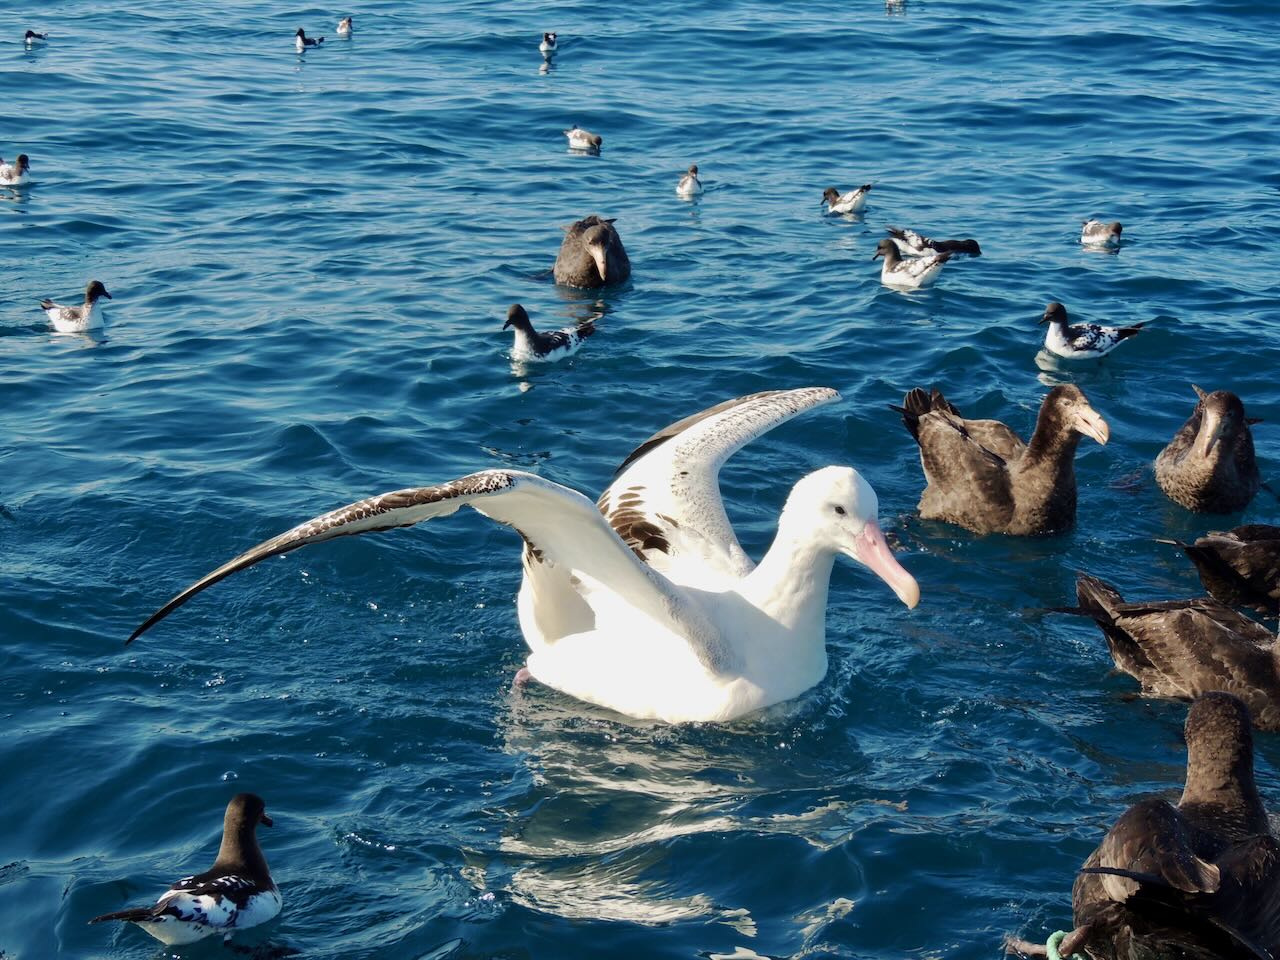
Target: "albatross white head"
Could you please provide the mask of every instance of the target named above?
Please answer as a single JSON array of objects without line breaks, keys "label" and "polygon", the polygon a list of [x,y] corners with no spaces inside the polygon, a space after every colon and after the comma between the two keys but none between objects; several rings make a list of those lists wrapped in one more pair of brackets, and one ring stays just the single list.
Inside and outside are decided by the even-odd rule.
[{"label": "albatross white head", "polygon": [[795,485],[785,505],[779,525],[798,530],[807,528],[809,541],[820,549],[843,553],[868,568],[888,584],[907,607],[914,608],[920,600],[920,589],[915,579],[895,559],[878,522],[878,498],[871,486],[854,468],[831,466],[808,474]]}]

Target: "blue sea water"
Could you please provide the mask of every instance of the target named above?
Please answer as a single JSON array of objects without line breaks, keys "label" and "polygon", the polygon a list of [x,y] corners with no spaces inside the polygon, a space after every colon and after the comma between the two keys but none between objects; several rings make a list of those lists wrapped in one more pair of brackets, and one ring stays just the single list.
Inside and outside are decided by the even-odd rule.
[{"label": "blue sea water", "polygon": [[[1130,2],[683,3],[373,4],[368,10],[129,0],[12,7],[0,20],[0,154],[29,153],[36,183],[0,197],[0,825],[0,957],[155,958],[161,948],[136,928],[85,925],[91,915],[140,903],[213,860],[225,801],[240,789],[262,793],[276,822],[262,839],[286,903],[278,922],[238,938],[328,958],[997,957],[1006,931],[1037,939],[1069,924],[1072,874],[1119,812],[1141,793],[1176,791],[1183,775],[1182,704],[1132,700],[1094,627],[1039,612],[1072,601],[1075,570],[1089,569],[1137,598],[1198,593],[1191,566],[1154,536],[1189,537],[1236,520],[1192,516],[1159,494],[1148,464],[1193,407],[1192,383],[1239,392],[1251,414],[1278,421],[1279,8],[1245,0]],[[675,727],[631,721],[544,688],[508,689],[525,653],[515,616],[519,539],[468,511],[411,531],[346,540],[271,561],[215,587],[125,650],[128,632],[180,587],[246,547],[317,513],[368,494],[498,466],[521,466],[594,495],[633,445],[663,425],[736,394],[812,384],[837,386],[845,399],[777,429],[728,464],[721,482],[745,547],[759,555],[791,482],[822,464],[853,463],[870,479],[924,597],[910,612],[867,572],[838,563],[828,620],[829,676],[800,700],[728,725]],[[938,385],[963,410],[1028,430],[1048,385],[1075,381],[1112,426],[1109,445],[1080,445],[1078,529],[1053,540],[981,538],[911,517],[923,483],[914,444],[888,406],[915,385]],[[564,224],[592,212],[614,217],[635,266],[630,283],[601,293],[558,289],[547,276]],[[881,287],[871,253],[889,223],[982,242],[983,258],[949,264],[933,290],[907,295]],[[1103,364],[1076,367],[1037,359],[1043,306],[1057,298],[1079,318],[1150,325]],[[570,362],[513,371],[501,319],[516,300],[545,328],[600,314],[599,331]],[[100,337],[53,335],[34,300],[74,299],[92,277],[113,292]],[[1114,256],[1081,249],[1078,223],[1091,215],[1124,222],[1126,243]],[[821,216],[821,190],[876,182],[863,218]],[[1260,788],[1280,809],[1280,742],[1258,739]],[[576,122],[605,136],[600,157],[569,155],[560,131]],[[1279,480],[1280,438],[1265,424],[1256,431],[1264,475]],[[695,204],[674,196],[675,180],[696,161],[708,189]],[[291,45],[299,24],[328,42],[300,58]],[[537,41],[558,29],[562,50],[544,73]],[[1276,522],[1277,501],[1263,493],[1243,518]],[[29,26],[53,37],[29,50],[18,39]],[[356,15],[352,40],[332,36],[342,14]],[[225,956],[209,941],[174,953]]]}]

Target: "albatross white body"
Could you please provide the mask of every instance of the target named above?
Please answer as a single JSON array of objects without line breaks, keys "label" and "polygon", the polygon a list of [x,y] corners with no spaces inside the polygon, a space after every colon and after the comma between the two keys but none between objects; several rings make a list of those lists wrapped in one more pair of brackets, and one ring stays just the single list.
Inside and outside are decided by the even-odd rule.
[{"label": "albatross white body", "polygon": [[662,430],[629,456],[597,506],[579,493],[530,473],[492,469],[437,486],[403,490],[363,500],[309,521],[244,553],[183,591],[136,630],[131,640],[202,589],[266,557],[339,536],[408,525],[454,512],[464,504],[520,533],[526,543],[517,612],[530,652],[526,668],[541,682],[579,698],[632,716],[673,722],[729,720],[799,695],[826,675],[825,616],[829,578],[836,553],[846,553],[878,574],[910,608],[919,601],[919,585],[895,560],[877,523],[877,495],[852,467],[826,467],[799,480],[782,511],[774,544],[758,566],[745,555],[729,523],[718,490],[719,467],[747,442],[806,409],[839,399],[834,389],[808,388],[758,394],[723,403]]}]

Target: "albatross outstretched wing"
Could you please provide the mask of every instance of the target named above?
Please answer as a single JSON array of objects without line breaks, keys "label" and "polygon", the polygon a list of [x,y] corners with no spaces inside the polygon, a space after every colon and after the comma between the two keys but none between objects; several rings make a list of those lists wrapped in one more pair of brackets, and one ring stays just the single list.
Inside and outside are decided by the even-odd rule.
[{"label": "albatross outstretched wing", "polygon": [[840,399],[837,391],[823,386],[790,390],[764,392],[729,400],[666,427],[642,443],[623,461],[613,481],[600,498],[598,508],[621,538],[650,565],[680,584],[705,584],[707,575],[741,578],[755,566],[742,549],[725,512],[718,481],[720,467],[744,445],[805,410]]},{"label": "albatross outstretched wing", "polygon": [[587,581],[584,590],[596,582],[622,598],[631,607],[665,625],[688,640],[702,661],[712,668],[720,662],[719,635],[689,598],[660,573],[642,562],[623,542],[586,497],[565,487],[524,471],[492,470],[472,474],[441,485],[405,489],[366,498],[315,518],[258,545],[207,574],[175,596],[132,633],[129,643],[198,593],[234,573],[267,558],[338,537],[404,527],[455,512],[464,504],[520,533],[535,558],[542,557]]}]

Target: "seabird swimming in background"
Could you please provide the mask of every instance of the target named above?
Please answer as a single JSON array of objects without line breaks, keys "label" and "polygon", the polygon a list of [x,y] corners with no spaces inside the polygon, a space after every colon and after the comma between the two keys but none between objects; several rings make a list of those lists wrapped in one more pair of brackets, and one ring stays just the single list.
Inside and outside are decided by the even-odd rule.
[{"label": "seabird swimming in background", "polygon": [[963,254],[972,257],[981,256],[981,250],[976,240],[971,239],[957,240],[934,240],[910,229],[901,229],[891,226],[887,229],[901,254],[914,257],[924,257],[939,253]]},{"label": "seabird swimming in background", "polygon": [[353,31],[353,19],[350,15],[342,18],[338,23],[336,29],[337,36],[350,36]]},{"label": "seabird swimming in background", "polygon": [[699,194],[704,190],[698,175],[698,168],[696,164],[691,164],[687,171],[681,178],[676,187],[676,191],[679,196],[687,198]]},{"label": "seabird swimming in background", "polygon": [[742,549],[724,510],[718,478],[722,464],[748,442],[803,411],[839,399],[835,390],[818,387],[760,393],[725,402],[666,427],[627,456],[597,505],[575,491],[523,470],[491,469],[436,486],[408,489],[372,497],[329,512],[248,550],[182,591],[135,631],[131,640],[203,589],[266,558],[343,535],[408,526],[469,506],[515,531],[523,541],[524,577],[518,599],[520,626],[531,651],[526,668],[532,678],[575,697],[631,716],[672,722],[727,721],[792,698],[818,683],[826,673],[825,614],[830,576],[836,553],[848,555],[884,580],[909,608],[919,603],[919,585],[896,561],[879,526],[877,494],[855,469],[832,465],[809,474],[796,484],[780,514],[774,544],[757,566]]},{"label": "seabird swimming in background", "polygon": [[1251,710],[1255,725],[1265,730],[1280,730],[1280,678],[1275,637],[1266,626],[1211,598],[1126,602],[1113,586],[1095,577],[1080,573],[1077,580],[1078,608],[1059,608],[1056,612],[1088,616],[1101,628],[1116,667],[1139,681],[1143,695],[1160,698],[1191,699],[1209,691],[1228,691],[1242,698]]},{"label": "seabird swimming in background", "polygon": [[511,354],[512,360],[529,361],[557,361],[575,353],[586,338],[595,332],[594,321],[588,321],[575,327],[566,328],[550,333],[540,333],[534,329],[525,309],[518,303],[510,306],[503,329],[513,328],[514,332],[514,344]]},{"label": "seabird swimming in background", "polygon": [[902,258],[894,241],[890,239],[882,239],[877,246],[877,250],[872,259],[883,257],[881,280],[885,285],[906,289],[916,289],[932,283],[944,265],[954,255],[950,253],[942,253],[916,258]]},{"label": "seabird swimming in background", "polygon": [[77,306],[63,306],[47,298],[40,301],[40,306],[46,312],[56,331],[63,333],[79,333],[102,326],[101,312],[95,309],[97,301],[102,297],[113,298],[100,281],[94,280],[87,285],[84,303]]},{"label": "seabird swimming in background", "polygon": [[1155,473],[1158,484],[1170,499],[1188,509],[1200,512],[1231,513],[1243,510],[1251,501],[1261,485],[1250,427],[1261,420],[1247,417],[1239,396],[1224,390],[1207,393],[1193,384],[1198,400],[1193,413],[1155,460]]},{"label": "seabird swimming in background", "polygon": [[584,129],[575,126],[563,132],[568,139],[568,145],[571,150],[590,151],[595,152],[599,150],[603,141],[602,136],[590,132]]},{"label": "seabird swimming in background", "polygon": [[273,825],[261,797],[244,792],[234,797],[226,808],[221,845],[213,866],[205,873],[180,879],[150,907],[130,909],[101,915],[90,920],[90,924],[116,920],[133,923],[158,940],[169,945],[188,944],[215,934],[229,935],[236,930],[256,926],[273,918],[280,912],[282,901],[256,837],[257,824]]},{"label": "seabird swimming in background", "polygon": [[555,283],[582,288],[592,288],[621,283],[630,277],[631,269],[630,262],[619,235],[613,225],[615,218],[603,219],[594,214],[563,228],[566,232],[553,269]]},{"label": "seabird swimming in background", "polygon": [[539,47],[540,52],[547,56],[554,54],[557,48],[557,34],[554,32],[544,32]]},{"label": "seabird swimming in background", "polygon": [[1077,492],[1074,470],[1074,454],[1082,434],[1106,445],[1110,429],[1077,386],[1066,385],[1053,388],[1043,399],[1031,441],[1025,444],[1007,425],[995,420],[965,420],[936,388],[931,394],[918,387],[907,394],[902,407],[894,407],[920,448],[921,462],[927,485],[918,505],[921,518],[951,522],[978,534],[1051,535],[1069,530],[1075,523]]},{"label": "seabird swimming in background", "polygon": [[39,33],[28,29],[25,33],[24,40],[27,45],[31,45],[37,42],[43,42],[48,40],[48,33]]},{"label": "seabird swimming in background", "polygon": [[1106,223],[1092,219],[1083,221],[1081,241],[1082,245],[1093,246],[1116,247],[1121,243],[1122,225],[1118,222],[1112,222]]},{"label": "seabird swimming in background", "polygon": [[827,213],[832,214],[846,214],[859,213],[866,207],[867,195],[873,185],[869,183],[842,194],[834,187],[827,188],[823,194],[823,201],[827,206]]},{"label": "seabird swimming in background", "polygon": [[1146,323],[1142,322],[1126,327],[1109,327],[1091,323],[1069,324],[1066,308],[1061,303],[1052,302],[1047,305],[1040,324],[1048,324],[1044,345],[1051,354],[1067,359],[1096,359],[1106,355],[1123,341],[1139,333]]},{"label": "seabird swimming in background", "polygon": [[1280,527],[1268,524],[1248,524],[1223,532],[1211,532],[1189,544],[1176,540],[1158,540],[1180,547],[1195,564],[1202,584],[1213,598],[1224,604],[1247,607],[1259,613],[1274,615],[1280,612]]},{"label": "seabird swimming in background", "polygon": [[25,153],[17,155],[14,163],[6,164],[0,158],[0,186],[19,186],[30,182],[30,170],[29,157]]},{"label": "seabird swimming in background", "polygon": [[306,37],[303,29],[299,28],[295,35],[297,51],[301,53],[307,48],[321,45],[324,41],[324,37],[312,39]]},{"label": "seabird swimming in background", "polygon": [[[1176,806],[1159,796],[1142,798],[1122,815],[1080,869],[1072,890],[1073,931],[1050,940],[1058,957],[1077,955],[1106,960],[1193,960],[1266,960],[1280,954],[1280,849],[1255,783],[1251,721],[1242,702],[1227,693],[1208,693],[1192,702],[1185,723],[1187,759],[1184,789]],[[1045,946],[1012,940],[1009,947],[1030,957],[1051,955]]]}]

